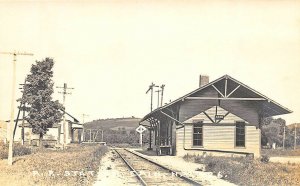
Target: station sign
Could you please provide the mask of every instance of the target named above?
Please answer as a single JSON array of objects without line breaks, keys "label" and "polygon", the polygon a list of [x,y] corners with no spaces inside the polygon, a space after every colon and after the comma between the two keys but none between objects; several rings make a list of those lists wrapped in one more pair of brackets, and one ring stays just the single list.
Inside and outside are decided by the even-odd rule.
[{"label": "station sign", "polygon": [[225,116],[223,115],[215,115],[215,119],[218,120],[223,120]]}]

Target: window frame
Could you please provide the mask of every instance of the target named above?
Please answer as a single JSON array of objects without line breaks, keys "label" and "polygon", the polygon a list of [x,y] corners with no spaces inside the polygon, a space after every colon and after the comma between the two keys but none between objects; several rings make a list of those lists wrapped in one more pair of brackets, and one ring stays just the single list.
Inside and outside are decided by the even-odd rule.
[{"label": "window frame", "polygon": [[[234,144],[236,148],[246,148],[246,123],[243,121],[236,121],[235,126],[235,140]],[[240,145],[242,144],[237,144],[237,142],[241,142],[244,144]],[[244,132],[242,133],[239,132],[243,129]],[[240,138],[242,137],[243,139]]]},{"label": "window frame", "polygon": [[[193,123],[193,127],[192,140],[192,146],[195,147],[203,147],[203,121],[199,121],[195,123]],[[201,138],[197,139],[195,139],[195,135],[199,135],[200,133]],[[195,129],[201,129],[201,132],[195,133]],[[195,140],[200,141],[200,143],[197,143],[196,145]]]}]

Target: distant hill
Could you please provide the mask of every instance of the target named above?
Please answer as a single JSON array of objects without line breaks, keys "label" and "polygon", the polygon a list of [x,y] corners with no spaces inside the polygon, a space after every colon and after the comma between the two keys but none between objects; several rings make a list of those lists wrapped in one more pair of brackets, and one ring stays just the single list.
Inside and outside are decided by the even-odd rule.
[{"label": "distant hill", "polygon": [[290,129],[294,129],[295,128],[295,124],[298,129],[300,128],[300,123],[295,123],[293,124],[288,125],[286,126]]},{"label": "distant hill", "polygon": [[129,118],[116,118],[93,120],[95,121],[88,122],[84,124],[84,128],[87,129],[106,129],[117,130],[120,128],[125,128],[125,130],[131,130],[137,128],[139,125],[140,118],[131,117]]}]

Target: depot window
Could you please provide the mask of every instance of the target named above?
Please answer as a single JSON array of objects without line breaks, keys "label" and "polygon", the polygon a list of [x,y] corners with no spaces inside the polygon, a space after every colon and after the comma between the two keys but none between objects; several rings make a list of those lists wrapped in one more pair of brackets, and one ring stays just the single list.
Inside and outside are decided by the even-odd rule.
[{"label": "depot window", "polygon": [[193,127],[193,146],[203,146],[203,124],[202,122],[198,122],[194,124]]},{"label": "depot window", "polygon": [[235,143],[236,147],[245,147],[245,123],[243,122],[236,122],[236,141]]}]

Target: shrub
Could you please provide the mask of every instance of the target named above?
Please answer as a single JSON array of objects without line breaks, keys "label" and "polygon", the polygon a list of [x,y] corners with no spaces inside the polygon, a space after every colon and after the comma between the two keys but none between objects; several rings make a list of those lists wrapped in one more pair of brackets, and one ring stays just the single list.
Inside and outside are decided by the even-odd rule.
[{"label": "shrub", "polygon": [[260,158],[261,162],[265,163],[268,163],[269,161],[269,157],[266,155],[262,155],[261,160]]},{"label": "shrub", "polygon": [[208,157],[185,155],[185,160],[189,159],[189,161],[192,161],[206,165],[206,170],[212,172],[216,174],[220,173],[224,178],[238,185],[299,185],[299,179],[300,165],[294,164],[284,164],[268,162],[269,158],[268,156],[264,156],[259,160],[255,160],[249,157],[237,157],[233,158],[223,157],[218,157],[206,156]]},{"label": "shrub", "polygon": [[0,143],[0,159],[4,159],[7,158],[8,154],[8,144]]}]

